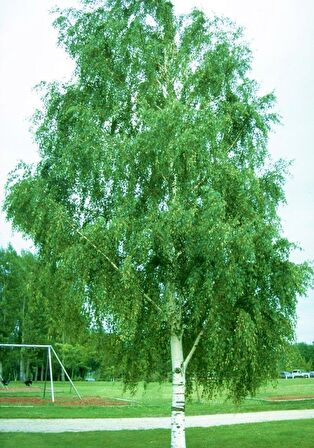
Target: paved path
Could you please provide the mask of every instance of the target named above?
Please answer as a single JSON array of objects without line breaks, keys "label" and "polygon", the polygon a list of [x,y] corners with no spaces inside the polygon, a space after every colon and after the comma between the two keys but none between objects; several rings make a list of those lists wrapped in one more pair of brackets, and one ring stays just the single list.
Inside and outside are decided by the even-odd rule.
[{"label": "paved path", "polygon": [[[67,419],[0,419],[0,431],[5,432],[42,432],[46,433],[69,432],[94,431],[127,430],[145,429],[170,428],[170,418],[165,417],[151,418],[124,418],[118,419],[114,418]],[[274,421],[305,419],[314,419],[314,409],[308,410],[294,410],[246,413],[230,414],[224,414],[197,416],[190,416],[186,417],[186,427],[205,427],[247,423],[265,422]]]}]

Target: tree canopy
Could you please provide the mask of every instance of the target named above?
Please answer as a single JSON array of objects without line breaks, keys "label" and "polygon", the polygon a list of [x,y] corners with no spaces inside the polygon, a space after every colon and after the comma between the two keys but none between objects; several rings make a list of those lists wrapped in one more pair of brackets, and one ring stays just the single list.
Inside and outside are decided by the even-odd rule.
[{"label": "tree canopy", "polygon": [[54,260],[61,275],[72,273],[73,284],[91,314],[120,337],[126,380],[131,382],[155,369],[161,371],[170,355],[169,342],[172,336],[181,342],[188,381],[193,377],[204,384],[208,393],[225,386],[236,400],[254,392],[261,382],[277,374],[277,361],[284,346],[293,336],[297,295],[305,293],[311,274],[308,264],[293,264],[289,258],[293,245],[283,237],[277,207],[285,201],[283,188],[286,166],[283,161],[272,163],[267,147],[269,131],[279,120],[273,109],[274,94],[259,96],[257,83],[250,78],[251,53],[244,42],[241,31],[226,19],[208,18],[198,9],[188,15],[175,17],[171,2],[163,0],[137,1],[115,0],[97,2],[85,0],[81,9],[61,11],[54,23],[59,32],[59,43],[77,64],[72,80],[66,83],[43,84],[43,108],[35,114],[35,138],[42,158],[35,167],[20,165],[9,181],[5,208],[15,227],[31,237],[42,255]]}]

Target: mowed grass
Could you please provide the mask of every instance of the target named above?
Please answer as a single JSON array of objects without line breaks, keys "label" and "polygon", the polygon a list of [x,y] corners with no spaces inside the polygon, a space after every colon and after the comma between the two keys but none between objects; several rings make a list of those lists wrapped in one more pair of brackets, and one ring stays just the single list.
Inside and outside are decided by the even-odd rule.
[{"label": "mowed grass", "polygon": [[[252,424],[205,428],[192,428],[186,430],[187,448],[211,448],[215,447],[234,448],[293,448],[297,447],[304,448],[314,448],[314,429],[313,420],[297,420],[299,421],[277,422]],[[170,432],[166,430],[148,430],[146,431],[113,431],[77,433],[43,434],[15,433],[0,433],[0,447],[5,448],[48,448],[52,447],[65,448],[75,448],[79,447],[90,448],[119,448],[123,447],[134,448],[155,448],[170,447]]]},{"label": "mowed grass", "polygon": [[[43,383],[34,384],[32,389],[23,387],[23,385],[11,383],[8,390],[0,389],[0,397],[21,397],[21,401],[12,404],[6,403],[0,403],[0,417],[5,418],[102,418],[111,417],[124,418],[150,416],[168,416],[170,412],[171,394],[171,383],[151,383],[146,386],[141,383],[134,395],[123,390],[123,385],[118,382],[79,382],[75,384],[83,398],[95,397],[113,400],[125,400],[126,406],[65,406],[61,404],[62,399],[73,399],[79,401],[70,390],[68,383],[55,382],[55,389],[56,401],[53,405],[49,400],[49,392],[45,404],[31,407],[26,403],[23,404],[23,398],[32,396],[42,398]],[[314,408],[314,399],[304,399],[304,397],[314,397],[314,379],[279,380],[276,384],[266,386],[260,389],[256,397],[246,399],[239,405],[235,405],[226,399],[224,394],[211,400],[203,398],[199,401],[195,393],[188,402],[186,408],[187,415],[194,415],[241,412],[249,412],[273,410],[298,409],[307,409]],[[268,398],[285,398],[287,401],[269,401]],[[298,397],[299,401],[291,400]],[[14,391],[19,385],[18,390]]]}]

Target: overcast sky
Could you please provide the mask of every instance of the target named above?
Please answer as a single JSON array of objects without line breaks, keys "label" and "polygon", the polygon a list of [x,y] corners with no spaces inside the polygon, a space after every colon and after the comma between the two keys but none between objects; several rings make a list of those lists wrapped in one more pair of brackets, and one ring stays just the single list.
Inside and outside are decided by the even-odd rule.
[{"label": "overcast sky", "polygon": [[[283,158],[294,161],[286,187],[287,205],[280,210],[284,233],[290,240],[299,243],[304,250],[293,254],[294,261],[314,260],[314,244],[313,240],[314,220],[313,170],[314,166],[313,131],[314,119],[314,0],[175,0],[174,4],[178,13],[189,12],[193,6],[201,7],[206,13],[228,16],[245,29],[245,36],[253,51],[254,59],[252,75],[259,83],[262,93],[274,90],[277,96],[277,108],[283,119],[283,123],[271,137],[269,147],[274,159]],[[18,161],[35,162],[37,158],[37,149],[29,132],[29,118],[40,102],[32,88],[42,80],[46,81],[67,79],[74,67],[63,51],[56,46],[57,35],[51,24],[53,18],[48,11],[56,5],[64,7],[77,4],[77,0],[0,0],[0,202],[4,197],[4,186],[9,171],[13,169]],[[300,299],[298,305],[297,340],[311,343],[314,339],[314,292],[310,291],[307,298]],[[0,246],[6,247],[10,241],[17,250],[31,246],[20,235],[12,233],[10,225],[5,222],[5,215],[0,213]]]}]

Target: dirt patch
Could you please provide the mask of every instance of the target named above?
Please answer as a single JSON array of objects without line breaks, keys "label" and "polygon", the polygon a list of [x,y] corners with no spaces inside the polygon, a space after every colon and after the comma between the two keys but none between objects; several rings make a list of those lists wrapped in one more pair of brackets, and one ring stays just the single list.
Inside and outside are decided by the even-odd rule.
[{"label": "dirt patch", "polygon": [[310,400],[314,400],[314,395],[310,395],[312,396],[282,396],[268,397],[267,396],[266,401],[297,401]]},{"label": "dirt patch", "polygon": [[40,388],[35,386],[29,387],[20,387],[16,386],[18,387],[12,387],[5,389],[1,389],[0,391],[1,395],[4,394],[8,393],[9,394],[13,392],[24,393],[28,394],[29,393],[34,393],[34,392],[38,393],[42,392]]},{"label": "dirt patch", "polygon": [[34,397],[0,397],[0,403],[1,405],[8,404],[6,405],[13,404],[21,404],[36,405],[45,404],[47,401],[40,398]]},{"label": "dirt patch", "polygon": [[[129,404],[129,403],[125,401],[96,397],[87,397],[80,400],[77,398],[70,399],[68,398],[55,398],[55,404],[62,406],[125,406]],[[0,405],[38,405],[44,405],[51,402],[50,398],[44,399],[37,397],[0,397]]]},{"label": "dirt patch", "polygon": [[72,400],[66,399],[58,399],[57,402],[59,405],[66,406],[125,406],[129,404],[128,402],[124,401],[110,399],[97,397],[85,397],[87,398],[82,398],[82,400],[77,399],[77,398]]}]

